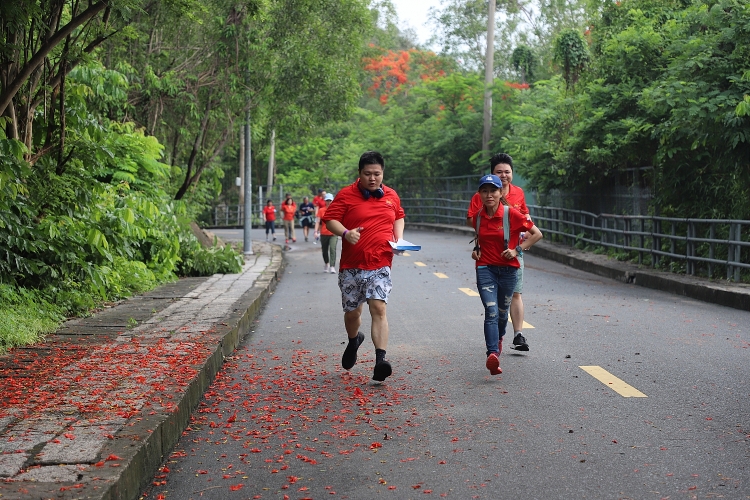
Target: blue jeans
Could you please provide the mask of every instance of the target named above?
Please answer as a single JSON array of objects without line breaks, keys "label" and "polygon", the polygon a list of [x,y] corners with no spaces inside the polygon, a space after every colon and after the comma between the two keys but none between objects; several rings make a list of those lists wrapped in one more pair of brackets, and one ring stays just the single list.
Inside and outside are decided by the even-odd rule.
[{"label": "blue jeans", "polygon": [[[499,344],[507,325],[510,305],[517,278],[517,269],[509,266],[481,266],[476,269],[477,287],[481,299],[485,309],[484,332],[487,354],[494,353],[499,354]],[[502,303],[502,309],[498,304]]]}]

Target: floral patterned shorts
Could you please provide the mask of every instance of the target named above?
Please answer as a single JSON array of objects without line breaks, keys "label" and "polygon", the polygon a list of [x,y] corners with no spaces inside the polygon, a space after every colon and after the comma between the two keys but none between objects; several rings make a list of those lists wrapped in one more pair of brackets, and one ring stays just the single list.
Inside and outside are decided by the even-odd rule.
[{"label": "floral patterned shorts", "polygon": [[355,310],[369,299],[374,299],[381,300],[387,303],[389,294],[392,288],[392,284],[390,274],[390,267],[383,267],[375,270],[344,269],[339,272],[338,279],[338,284],[342,294],[342,305],[344,312],[349,312]]}]

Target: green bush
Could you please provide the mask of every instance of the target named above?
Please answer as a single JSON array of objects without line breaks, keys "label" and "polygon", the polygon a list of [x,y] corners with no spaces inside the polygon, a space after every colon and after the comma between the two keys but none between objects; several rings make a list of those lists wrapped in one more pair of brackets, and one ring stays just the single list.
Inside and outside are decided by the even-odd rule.
[{"label": "green bush", "polygon": [[177,267],[177,274],[181,276],[203,276],[221,273],[226,274],[237,273],[241,271],[244,260],[230,245],[221,246],[216,244],[210,248],[204,248],[193,234],[188,231],[182,231],[180,235],[180,261]]}]

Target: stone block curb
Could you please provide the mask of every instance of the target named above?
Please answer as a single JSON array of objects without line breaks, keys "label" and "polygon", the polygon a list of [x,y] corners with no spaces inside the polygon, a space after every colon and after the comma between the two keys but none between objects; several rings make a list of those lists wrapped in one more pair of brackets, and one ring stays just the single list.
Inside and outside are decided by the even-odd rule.
[{"label": "stone block curb", "polygon": [[[181,313],[196,318],[191,324],[205,333],[204,357],[193,373],[178,386],[167,384],[158,396],[167,398],[168,405],[145,407],[126,418],[113,417],[113,433],[102,438],[103,420],[99,419],[87,429],[85,420],[76,421],[83,428],[74,432],[72,428],[70,441],[60,438],[60,447],[76,445],[77,452],[60,451],[61,460],[48,453],[34,459],[38,466],[27,469],[21,475],[8,472],[38,453],[42,444],[48,447],[51,437],[40,424],[49,421],[51,429],[60,416],[18,412],[0,420],[0,431],[12,422],[21,438],[34,441],[22,450],[12,451],[17,442],[10,438],[6,451],[0,455],[0,499],[7,500],[38,498],[90,499],[103,500],[137,499],[148,485],[165,459],[171,452],[189,423],[191,414],[223,365],[224,359],[231,354],[250,331],[254,320],[275,288],[284,266],[283,253],[280,246],[255,241],[255,255],[250,256],[241,275],[218,275],[205,279],[205,284],[223,286],[222,277],[238,277],[219,292],[206,287],[210,292],[202,310],[190,310],[190,300],[177,302],[172,310],[165,309],[155,321],[156,325],[179,321]],[[158,335],[169,337],[173,345],[179,345],[183,335],[178,330]],[[127,342],[128,332],[110,342],[125,349],[131,348]],[[221,315],[210,315],[214,299],[220,306]],[[93,452],[85,448],[87,436],[91,436]],[[139,383],[126,379],[134,389],[137,398]],[[191,292],[186,299],[198,298],[200,292]],[[145,321],[141,326],[149,328]],[[25,428],[32,430],[23,434]]]},{"label": "stone block curb", "polygon": [[[652,269],[613,260],[606,256],[582,251],[571,247],[542,240],[531,249],[530,254],[553,261],[600,276],[620,281],[624,283],[637,285],[728,307],[750,311],[750,285],[719,280],[714,280],[693,276],[686,276]],[[444,224],[414,223],[406,222],[407,229],[426,230],[464,234],[470,238],[475,231],[471,228]]]}]

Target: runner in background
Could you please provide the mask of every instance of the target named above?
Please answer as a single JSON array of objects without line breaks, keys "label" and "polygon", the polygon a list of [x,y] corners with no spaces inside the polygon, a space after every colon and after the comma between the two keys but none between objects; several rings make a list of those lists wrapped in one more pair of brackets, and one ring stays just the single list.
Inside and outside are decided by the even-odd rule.
[{"label": "runner in background", "polygon": [[[316,206],[316,217],[315,221],[316,223],[316,227],[319,227],[320,223],[320,217],[317,212],[320,208],[324,208],[326,205],[324,198],[326,194],[326,191],[322,189],[318,189],[318,195],[314,197],[312,203]],[[314,243],[317,243],[318,240],[320,236],[320,232],[316,230],[314,236]]]},{"label": "runner in background", "polygon": [[[336,273],[335,265],[338,236],[334,235],[325,225],[325,224],[316,223],[315,231],[320,233],[321,246],[324,263],[324,272]],[[333,202],[334,196],[330,193],[325,195],[324,199],[326,203],[326,206],[318,209],[319,218],[324,218],[327,207]]]},{"label": "runner in background", "polygon": [[316,225],[315,218],[316,206],[309,201],[308,197],[304,197],[302,202],[299,206],[298,210],[300,217],[300,223],[302,228],[305,241],[308,242],[309,229],[313,227],[314,233],[318,230],[314,229]]},{"label": "runner in background", "polygon": [[296,239],[294,223],[294,219],[297,207],[296,203],[292,200],[291,194],[287,193],[286,198],[281,207],[282,215],[282,219],[285,235],[285,243],[288,244],[290,239],[296,243]]},{"label": "runner in background", "polygon": [[275,232],[276,209],[271,199],[267,199],[267,203],[262,212],[265,225],[266,242],[268,240],[269,230],[272,235],[273,241],[276,241]]},{"label": "runner in background", "polygon": [[[497,175],[503,183],[503,189],[502,194],[510,206],[517,209],[530,220],[529,212],[525,200],[525,195],[522,189],[512,184],[513,174],[513,159],[509,154],[499,153],[490,158],[490,164],[491,174]],[[528,351],[529,347],[523,334],[524,312],[524,306],[522,298],[524,266],[522,253],[518,258],[520,266],[517,275],[517,280],[510,309],[510,315],[514,333],[513,345],[517,351]],[[467,225],[471,226],[471,220],[481,208],[482,204],[478,192],[472,198],[467,214]],[[523,243],[525,234],[522,233],[518,244]]]}]

